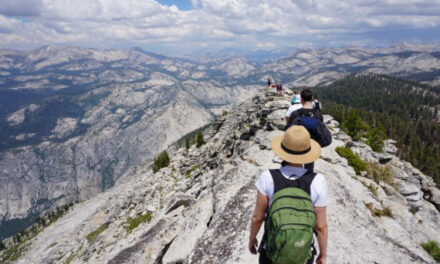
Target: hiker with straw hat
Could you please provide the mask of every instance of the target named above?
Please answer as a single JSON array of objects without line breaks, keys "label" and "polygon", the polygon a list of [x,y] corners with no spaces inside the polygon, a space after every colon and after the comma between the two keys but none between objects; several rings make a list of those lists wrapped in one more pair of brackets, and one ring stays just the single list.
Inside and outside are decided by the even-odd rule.
[{"label": "hiker with straw hat", "polygon": [[280,169],[263,171],[256,183],[257,193],[256,206],[252,217],[249,241],[249,249],[252,254],[257,254],[258,242],[256,238],[262,224],[265,223],[263,239],[258,250],[260,254],[259,259],[259,264],[276,264],[280,263],[299,264],[308,264],[313,263],[316,252],[313,242],[313,231],[316,231],[319,249],[319,254],[316,260],[317,264],[326,264],[328,231],[326,217],[327,195],[327,183],[323,175],[304,169],[302,165],[316,161],[321,156],[321,147],[315,140],[311,139],[309,132],[302,126],[293,125],[283,134],[272,139],[272,149],[275,154],[284,161]]}]

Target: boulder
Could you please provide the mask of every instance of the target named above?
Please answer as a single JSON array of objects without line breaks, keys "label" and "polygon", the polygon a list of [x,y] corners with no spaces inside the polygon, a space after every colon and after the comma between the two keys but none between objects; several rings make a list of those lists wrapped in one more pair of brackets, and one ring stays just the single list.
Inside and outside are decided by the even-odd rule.
[{"label": "boulder", "polygon": [[396,146],[395,145],[397,142],[395,140],[389,139],[385,139],[384,142],[383,152],[391,154],[396,154],[398,150]]},{"label": "boulder", "polygon": [[333,134],[333,137],[336,139],[341,141],[345,143],[351,143],[352,141],[351,137],[345,133],[341,131],[338,132]]},{"label": "boulder", "polygon": [[420,188],[414,185],[408,183],[404,181],[399,181],[400,185],[399,186],[399,190],[400,194],[404,196],[408,201],[415,202],[420,201],[423,196],[423,194],[420,190]]},{"label": "boulder", "polygon": [[287,110],[289,108],[290,104],[288,101],[284,100],[275,100],[277,101],[272,101],[265,104],[265,108],[269,109],[271,111],[280,110],[278,109],[283,109]]},{"label": "boulder", "polygon": [[273,128],[275,128],[279,130],[284,130],[286,124],[285,119],[285,115],[286,111],[284,110],[277,110],[268,115],[267,120],[272,127]]},{"label": "boulder", "polygon": [[392,160],[395,156],[386,153],[382,153],[372,152],[373,157],[374,157],[378,160],[380,164],[386,164]]}]

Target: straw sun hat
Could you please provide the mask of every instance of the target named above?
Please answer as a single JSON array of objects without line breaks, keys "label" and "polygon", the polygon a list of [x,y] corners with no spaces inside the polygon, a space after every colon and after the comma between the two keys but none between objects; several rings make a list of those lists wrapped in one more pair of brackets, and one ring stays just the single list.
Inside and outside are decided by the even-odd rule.
[{"label": "straw sun hat", "polygon": [[321,148],[319,144],[314,140],[310,138],[309,132],[302,126],[295,126],[290,127],[284,134],[273,138],[271,143],[272,149],[277,156],[283,160],[290,163],[297,164],[306,164],[311,163],[315,161],[320,157],[321,153]]}]

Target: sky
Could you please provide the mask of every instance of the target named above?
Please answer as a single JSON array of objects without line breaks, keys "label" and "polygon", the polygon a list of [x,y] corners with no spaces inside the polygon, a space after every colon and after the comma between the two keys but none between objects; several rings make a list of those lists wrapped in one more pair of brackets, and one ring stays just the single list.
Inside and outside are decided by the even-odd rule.
[{"label": "sky", "polygon": [[30,49],[49,44],[64,46],[74,46],[106,49],[110,48],[121,49],[140,47],[145,50],[166,53],[213,52],[229,49],[247,51],[298,48],[344,47],[350,46],[381,47],[403,42],[414,43],[425,43],[440,42],[440,0],[157,0],[0,0],[0,48]]}]

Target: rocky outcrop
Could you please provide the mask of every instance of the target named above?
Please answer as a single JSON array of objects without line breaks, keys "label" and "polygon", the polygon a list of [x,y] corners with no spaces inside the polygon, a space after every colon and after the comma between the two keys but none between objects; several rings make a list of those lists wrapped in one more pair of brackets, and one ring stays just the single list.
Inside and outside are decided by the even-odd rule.
[{"label": "rocky outcrop", "polygon": [[[140,166],[113,188],[89,200],[76,205],[73,210],[28,242],[27,248],[16,263],[63,263],[68,260],[74,263],[256,263],[258,258],[247,251],[251,215],[254,207],[256,191],[255,183],[262,170],[279,167],[280,160],[276,158],[270,148],[270,138],[283,133],[279,129],[279,116],[272,113],[285,110],[288,98],[262,94],[229,110],[227,115],[215,119],[205,137],[206,144],[197,149],[194,145],[188,150],[170,148],[171,164],[153,175],[149,166]],[[438,222],[440,213],[435,203],[439,193],[431,179],[393,155],[386,164],[391,167],[395,175],[393,185],[375,181],[359,175],[335,151],[336,146],[344,146],[350,141],[351,148],[363,158],[378,163],[382,154],[375,153],[366,145],[352,141],[338,126],[337,122],[326,116],[326,120],[334,135],[334,142],[323,150],[322,156],[315,164],[316,171],[324,175],[327,180],[329,195],[328,213],[329,237],[328,263],[382,263],[436,263],[421,247],[419,243],[440,238]],[[151,221],[140,221],[136,228],[128,228],[128,221],[150,213]],[[392,217],[374,215],[371,210],[389,208]],[[86,239],[87,235],[99,229],[104,223],[109,226],[91,240]],[[425,196],[429,190],[431,198],[427,200]]]}]

